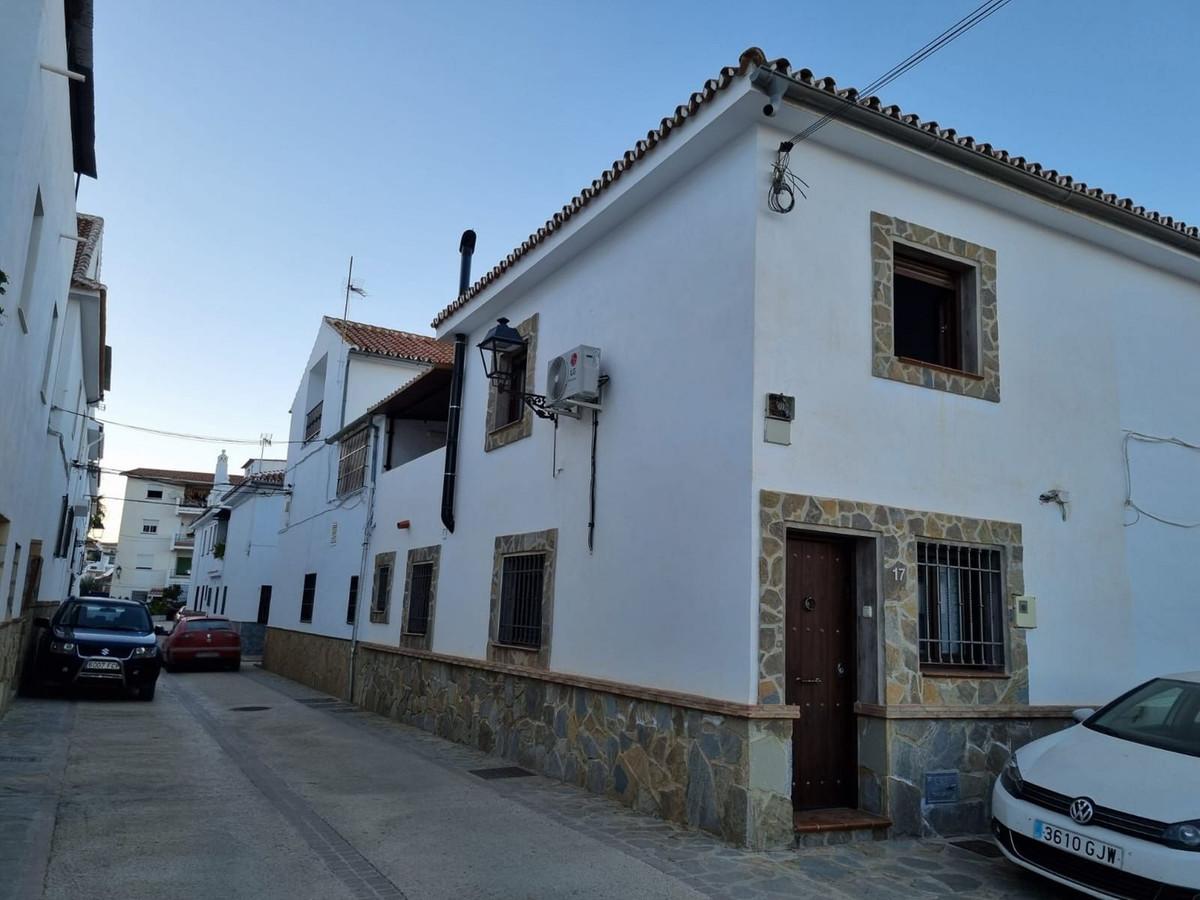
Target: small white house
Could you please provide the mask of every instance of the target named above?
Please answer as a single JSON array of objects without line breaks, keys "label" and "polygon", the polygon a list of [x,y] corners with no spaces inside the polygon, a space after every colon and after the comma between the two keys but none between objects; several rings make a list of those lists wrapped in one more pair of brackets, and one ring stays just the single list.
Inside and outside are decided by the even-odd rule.
[{"label": "small white house", "polygon": [[[370,473],[369,611],[354,631],[315,618],[303,645],[269,630],[268,658],[298,673],[363,705],[654,813],[755,846],[782,845],[835,814],[847,827],[920,835],[987,831],[990,782],[1016,746],[1069,722],[1072,707],[1105,701],[1150,675],[1200,666],[1195,635],[1200,530],[1178,527],[1200,520],[1200,365],[1200,231],[852,91],[749,49],[437,316],[437,335],[461,350],[449,374],[433,370],[371,408],[371,428],[384,435],[440,418],[450,437],[426,454],[377,454]],[[830,111],[838,116],[808,140],[791,140]]]},{"label": "small white house", "polygon": [[284,483],[286,460],[250,459],[241,467],[243,473],[236,486],[229,481],[227,456],[222,450],[217,462],[207,509],[191,524],[188,533],[194,537],[191,580],[183,596],[187,607],[229,617],[236,623],[242,637],[243,652],[249,655],[260,655],[278,561],[277,556],[279,535],[287,493]]},{"label": "small white house", "polygon": [[366,557],[365,536],[369,520],[369,500],[365,475],[375,467],[387,437],[369,428],[365,414],[369,406],[432,367],[448,363],[453,348],[432,338],[378,326],[324,317],[293,402],[288,459],[283,481],[288,491],[279,533],[276,576],[263,602],[269,609],[269,622],[282,635],[267,650],[282,668],[289,657],[302,667],[308,663],[284,647],[286,637],[294,634],[293,643],[312,633],[348,638],[353,630]]},{"label": "small white house", "polygon": [[[91,71],[91,3],[34,0],[0,7],[0,242],[0,459],[5,464],[0,475],[0,708],[2,712],[20,651],[22,611],[37,601],[59,601],[69,593],[83,564],[82,548],[100,475],[95,463],[103,449],[103,430],[92,414],[108,386],[110,358],[105,342],[106,287],[100,282],[102,219],[77,213],[75,206],[76,175],[96,176]],[[67,70],[85,77],[70,81]]]}]

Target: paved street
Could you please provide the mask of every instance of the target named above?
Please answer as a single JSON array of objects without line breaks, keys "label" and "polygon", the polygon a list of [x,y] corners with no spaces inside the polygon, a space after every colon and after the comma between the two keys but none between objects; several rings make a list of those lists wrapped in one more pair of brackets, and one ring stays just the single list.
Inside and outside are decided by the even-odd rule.
[{"label": "paved street", "polygon": [[97,697],[20,700],[0,725],[0,898],[186,898],[202,896],[261,898],[770,898],[1059,897],[1067,895],[1004,863],[942,842],[889,841],[754,854],[631,812],[616,804],[541,777],[482,778],[471,772],[505,763],[360,710],[249,666],[241,673],[163,674],[157,699],[150,704]]}]

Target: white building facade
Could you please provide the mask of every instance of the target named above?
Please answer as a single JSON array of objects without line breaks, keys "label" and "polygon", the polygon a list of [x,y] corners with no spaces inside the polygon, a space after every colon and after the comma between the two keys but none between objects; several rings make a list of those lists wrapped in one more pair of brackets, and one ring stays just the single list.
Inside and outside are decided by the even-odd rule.
[{"label": "white building facade", "polygon": [[229,482],[227,458],[223,450],[214,471],[214,485],[207,510],[192,523],[189,532],[194,538],[192,577],[183,598],[188,608],[228,617],[235,622],[241,634],[244,655],[260,655],[278,566],[278,541],[287,494],[283,482],[286,460],[250,459],[243,466],[241,479],[236,486]]},{"label": "white building facade", "polygon": [[191,582],[195,541],[190,531],[192,525],[206,510],[213,483],[212,473],[150,468],[139,468],[121,472],[126,480],[114,573],[110,591],[112,598],[147,601],[162,597],[167,587],[177,588],[181,598]]},{"label": "white building facade", "polygon": [[346,639],[353,633],[359,586],[365,567],[364,537],[368,524],[371,499],[365,476],[384,447],[385,436],[368,427],[364,416],[369,406],[435,365],[447,362],[449,347],[428,337],[326,317],[322,322],[293,403],[289,450],[283,485],[288,493],[279,532],[276,574],[268,601],[270,626],[281,631],[273,650],[280,661],[290,656],[283,643],[287,635],[324,634]]},{"label": "white building facade", "polygon": [[[9,628],[33,602],[63,600],[83,565],[82,549],[99,480],[97,461],[103,450],[103,431],[92,415],[108,386],[110,357],[105,344],[106,287],[99,281],[103,224],[99,218],[75,213],[75,175],[95,176],[91,70],[91,4],[66,4],[79,16],[67,22],[62,1],[7,4],[0,13],[0,193],[0,384],[0,457],[6,464],[0,478],[0,708],[4,702],[20,645],[19,628]],[[67,70],[84,75],[84,81],[68,81]]]},{"label": "white building facade", "polygon": [[[283,642],[308,679],[367,706],[663,816],[754,846],[786,845],[812,808],[860,810],[862,827],[919,835],[986,831],[990,782],[1015,746],[1069,723],[1071,707],[1105,701],[1152,674],[1198,667],[1193,631],[1200,532],[1176,526],[1200,520],[1196,451],[1200,435],[1194,348],[1200,341],[1200,234],[1188,227],[872,101],[848,104],[830,83],[749,51],[437,318],[438,336],[463,346],[457,452],[375,456],[367,592],[356,632],[316,623],[309,643]],[[548,361],[582,344],[599,348],[607,377],[598,405],[545,421],[484,372],[476,348],[503,316],[525,341],[499,368],[523,372],[525,392],[546,395]],[[371,409],[378,433],[439,417],[455,431],[452,379],[429,373]],[[844,116],[784,156],[780,144],[835,108]],[[809,185],[788,213],[785,192],[771,185],[783,165]]]}]

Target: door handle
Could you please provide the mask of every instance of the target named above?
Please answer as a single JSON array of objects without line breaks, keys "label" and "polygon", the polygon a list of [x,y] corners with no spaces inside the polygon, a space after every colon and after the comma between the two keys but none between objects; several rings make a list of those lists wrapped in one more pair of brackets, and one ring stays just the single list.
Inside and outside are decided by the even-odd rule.
[{"label": "door handle", "polygon": [[806,679],[797,677],[795,680],[802,684],[811,684],[818,685],[824,683],[820,677]]}]

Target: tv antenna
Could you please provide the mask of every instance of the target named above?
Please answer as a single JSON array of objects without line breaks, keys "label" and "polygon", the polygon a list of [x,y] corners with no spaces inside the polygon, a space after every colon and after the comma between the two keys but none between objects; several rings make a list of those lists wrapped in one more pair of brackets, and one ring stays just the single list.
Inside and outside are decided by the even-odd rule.
[{"label": "tv antenna", "polygon": [[345,296],[343,317],[343,321],[348,321],[348,308],[350,295],[353,293],[365,298],[367,296],[367,292],[361,282],[355,283],[352,278],[353,272],[353,256],[350,256],[349,269],[345,289]]}]

